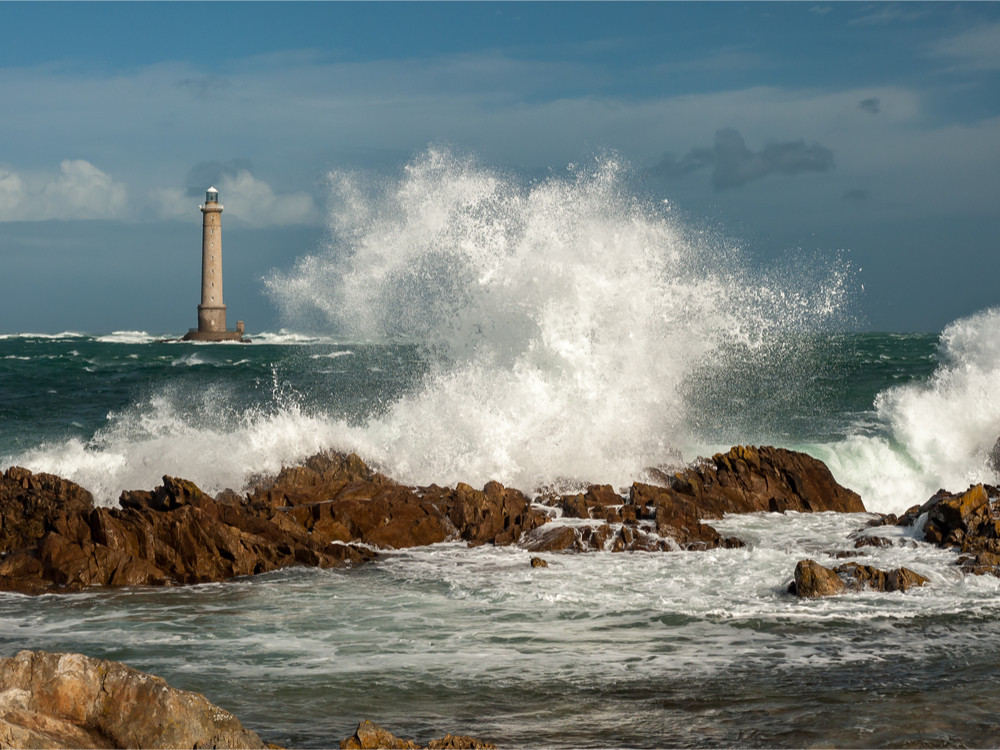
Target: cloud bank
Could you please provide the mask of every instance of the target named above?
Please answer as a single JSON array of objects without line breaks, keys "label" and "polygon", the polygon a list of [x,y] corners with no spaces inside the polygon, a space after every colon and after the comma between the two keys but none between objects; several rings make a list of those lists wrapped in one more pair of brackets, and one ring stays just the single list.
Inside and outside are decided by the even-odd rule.
[{"label": "cloud bank", "polygon": [[0,168],[0,221],[27,221],[89,219],[120,219],[126,214],[127,200],[126,187],[86,160],[62,160],[58,175],[23,175],[8,169]]}]

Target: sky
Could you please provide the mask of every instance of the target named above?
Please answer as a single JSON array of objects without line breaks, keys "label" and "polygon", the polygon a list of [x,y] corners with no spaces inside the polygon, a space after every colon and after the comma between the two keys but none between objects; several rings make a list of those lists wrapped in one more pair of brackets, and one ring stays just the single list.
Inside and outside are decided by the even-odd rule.
[{"label": "sky", "polygon": [[839,259],[852,267],[854,326],[879,331],[937,331],[954,319],[1000,303],[1000,3],[753,2],[536,3],[0,2],[0,332],[142,330],[178,334],[196,323],[200,267],[200,211],[206,186],[219,187],[223,204],[225,294],[231,320],[246,319],[249,332],[285,326],[263,280],[318,249],[328,235],[326,217],[335,209],[327,175],[341,169],[391,175],[437,143],[474,155],[484,164],[529,178],[610,152],[627,162],[640,192],[678,207],[689,220],[734,236],[762,266],[791,257]]}]

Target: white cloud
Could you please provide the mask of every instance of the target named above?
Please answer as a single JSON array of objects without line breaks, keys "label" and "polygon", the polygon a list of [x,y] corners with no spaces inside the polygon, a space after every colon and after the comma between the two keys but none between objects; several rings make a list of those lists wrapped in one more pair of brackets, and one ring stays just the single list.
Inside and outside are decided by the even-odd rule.
[{"label": "white cloud", "polygon": [[[310,194],[303,192],[288,194],[276,194],[268,183],[255,177],[248,170],[240,170],[233,174],[222,175],[216,184],[227,216],[254,227],[320,223],[322,216]],[[150,191],[155,213],[160,219],[190,219],[197,210],[199,199],[192,198],[186,191],[170,188],[158,188]]]},{"label": "white cloud", "polygon": [[318,222],[321,218],[311,195],[303,192],[284,195],[276,194],[267,183],[254,177],[251,173],[241,169],[237,174],[224,176],[219,186],[220,198],[231,215],[253,226],[300,224]]},{"label": "white cloud", "polygon": [[86,160],[63,160],[58,175],[48,174],[25,176],[10,170],[0,169],[0,221],[25,221],[85,219],[111,219],[124,217],[127,205],[127,192],[125,186]]},{"label": "white cloud", "polygon": [[1000,22],[991,24],[984,24],[959,34],[938,41],[931,48],[930,53],[932,57],[946,58],[954,61],[951,70],[977,71],[992,70],[1000,70]]}]

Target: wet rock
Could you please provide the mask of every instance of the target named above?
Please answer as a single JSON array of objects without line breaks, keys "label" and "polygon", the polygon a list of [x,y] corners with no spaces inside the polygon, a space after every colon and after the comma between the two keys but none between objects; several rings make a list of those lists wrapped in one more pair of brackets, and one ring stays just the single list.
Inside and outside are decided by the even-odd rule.
[{"label": "wet rock", "polygon": [[855,548],[860,549],[866,547],[872,547],[881,548],[893,546],[893,542],[885,537],[871,536],[864,535],[858,538],[855,542]]},{"label": "wet rock", "polygon": [[414,741],[401,739],[373,722],[366,720],[360,723],[354,735],[341,741],[339,745],[342,750],[374,750],[380,748],[387,748],[391,750],[415,750],[420,747]]},{"label": "wet rock", "polygon": [[446,734],[444,738],[430,741],[427,746],[428,750],[496,750],[496,745],[469,736]]},{"label": "wet rock", "polygon": [[592,519],[606,519],[610,522],[622,522],[621,514],[615,512],[616,506],[622,506],[626,500],[609,485],[591,485],[586,492],[573,495],[566,495],[542,498],[544,504],[560,508],[565,518]]},{"label": "wet rock", "polygon": [[[391,750],[415,750],[421,747],[416,742],[398,737],[373,722],[365,720],[360,723],[354,735],[341,741],[340,748],[347,750],[373,750],[377,748],[387,748]],[[446,734],[443,738],[430,741],[427,746],[428,750],[496,750],[496,745],[469,736]]]},{"label": "wet rock", "polygon": [[630,503],[636,507],[640,518],[655,517],[658,534],[671,537],[686,549],[699,549],[733,545],[735,541],[725,539],[701,520],[719,518],[728,513],[771,512],[795,511],[800,512],[864,512],[864,507],[858,495],[838,484],[823,463],[805,454],[777,448],[736,446],[725,454],[719,454],[672,475],[664,488],[635,482],[630,491]]},{"label": "wet rock", "polygon": [[995,476],[1000,480],[1000,437],[998,439],[988,454],[986,462],[988,467],[992,470]]},{"label": "wet rock", "polygon": [[[123,492],[120,508],[95,507],[83,497],[67,512],[47,512],[40,515],[40,524],[18,542],[13,542],[0,561],[0,589],[31,593],[75,591],[88,586],[126,586],[201,583],[254,574],[296,565],[331,567],[372,559],[372,552],[344,545],[332,545],[312,538],[303,528],[276,524],[233,505],[218,503],[190,482],[167,476],[153,492]],[[17,497],[10,502],[17,508]]]},{"label": "wet rock", "polygon": [[815,598],[836,595],[846,591],[846,585],[836,572],[821,565],[813,560],[807,559],[798,562],[794,574],[794,593],[801,598]]},{"label": "wet rock", "polygon": [[50,474],[41,473],[35,474],[21,467],[9,467],[0,477],[0,554],[36,543],[59,519],[89,511],[93,506],[93,498],[89,492],[72,482]]},{"label": "wet rock", "polygon": [[794,575],[794,581],[788,590],[802,598],[814,598],[837,595],[851,591],[871,590],[883,592],[905,592],[912,588],[921,586],[928,582],[927,578],[905,567],[887,571],[853,562],[840,565],[833,569],[827,568],[812,560],[803,560],[797,564]]},{"label": "wet rock", "polygon": [[198,694],[172,688],[162,679],[117,663],[73,654],[23,651],[11,658],[0,659],[0,747],[41,748],[183,748],[206,747],[229,748],[264,748],[264,744],[256,734],[244,728],[236,718]]},{"label": "wet rock", "polygon": [[548,562],[542,558],[537,556],[530,559],[530,566],[533,568],[541,568],[548,567]]},{"label": "wet rock", "polygon": [[[964,554],[958,562],[966,572],[977,574],[989,573],[1000,576],[1000,496],[1000,488],[988,485],[979,484],[971,487],[964,493],[954,494],[941,490],[915,512],[917,518],[925,517],[924,528],[925,540],[937,546],[955,548]],[[899,522],[904,523],[905,516]]]},{"label": "wet rock", "polygon": [[342,542],[358,542],[382,548],[405,548],[425,545],[461,538],[471,544],[510,544],[516,542],[522,534],[546,522],[545,513],[531,506],[529,499],[518,491],[490,481],[481,491],[461,482],[454,489],[435,486],[420,488],[408,488],[370,469],[354,454],[323,453],[310,458],[303,466],[283,469],[275,479],[257,479],[244,504],[273,520],[276,513],[282,513],[317,539]]},{"label": "wet rock", "polygon": [[838,574],[847,579],[849,588],[853,590],[866,589],[884,592],[905,592],[909,589],[922,586],[928,582],[927,578],[905,567],[886,571],[872,567],[851,562],[834,568]]},{"label": "wet rock", "polygon": [[552,552],[569,550],[575,547],[577,540],[576,532],[573,527],[562,525],[550,524],[544,527],[534,530],[524,537],[521,543],[522,547],[531,552]]}]

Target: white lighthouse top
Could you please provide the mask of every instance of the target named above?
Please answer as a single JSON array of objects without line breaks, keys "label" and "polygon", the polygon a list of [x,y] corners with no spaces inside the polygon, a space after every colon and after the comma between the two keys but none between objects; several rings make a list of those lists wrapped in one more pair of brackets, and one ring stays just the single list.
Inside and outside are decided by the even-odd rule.
[{"label": "white lighthouse top", "polygon": [[214,186],[207,189],[206,194],[206,202],[218,202],[218,190]]}]

